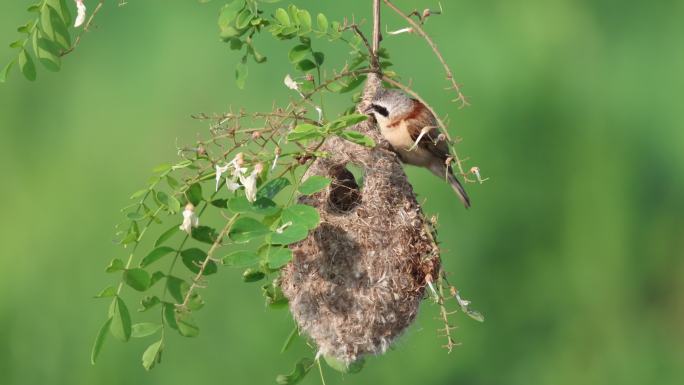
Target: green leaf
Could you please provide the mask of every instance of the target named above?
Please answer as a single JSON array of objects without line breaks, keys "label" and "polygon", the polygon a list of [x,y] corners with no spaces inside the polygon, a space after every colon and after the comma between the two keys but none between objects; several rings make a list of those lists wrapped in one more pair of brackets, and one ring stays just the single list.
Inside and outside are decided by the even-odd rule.
[{"label": "green leaf", "polygon": [[56,43],[64,49],[69,49],[71,46],[71,39],[67,25],[56,9],[49,4],[43,11],[41,15],[41,26],[46,38]]},{"label": "green leaf", "polygon": [[161,246],[163,247],[158,247],[152,250],[148,255],[144,257],[140,263],[140,267],[146,267],[160,259],[166,255],[176,250],[172,248],[167,246]]},{"label": "green leaf", "polygon": [[212,200],[210,203],[212,206],[220,208],[224,208],[224,209],[228,208],[228,199],[214,199],[216,200]]},{"label": "green leaf", "polygon": [[14,60],[7,63],[7,64],[0,73],[0,83],[5,83],[8,75],[15,62]]},{"label": "green leaf", "polygon": [[230,3],[225,5],[221,8],[218,20],[218,24],[222,39],[224,36],[227,32],[237,31],[233,26],[235,21],[238,14],[245,6],[244,0],[235,0]]},{"label": "green leaf", "polygon": [[307,55],[309,52],[310,48],[306,45],[295,45],[289,52],[288,57],[291,63],[297,63],[304,59]]},{"label": "green leaf", "polygon": [[322,33],[327,33],[327,32],[329,25],[327,17],[324,14],[320,13],[317,15],[317,19],[318,31]]},{"label": "green leaf", "polygon": [[143,291],[147,290],[150,286],[151,280],[149,273],[143,269],[139,268],[132,269],[128,269],[124,271],[123,278],[125,283],[134,289],[138,291]]},{"label": "green leaf", "polygon": [[145,370],[149,370],[153,368],[155,364],[161,360],[161,354],[163,347],[163,340],[159,340],[148,347],[143,354],[142,359],[142,364]]},{"label": "green leaf", "polygon": [[172,170],[176,170],[186,168],[193,166],[193,162],[192,161],[188,159],[184,159],[179,162],[171,167]]},{"label": "green leaf", "polygon": [[103,346],[105,340],[110,328],[112,322],[112,318],[110,316],[102,326],[98,332],[91,351],[91,364],[95,364]]},{"label": "green leaf", "polygon": [[134,212],[130,212],[126,214],[126,217],[130,220],[137,221],[146,218],[146,215],[143,213]]},{"label": "green leaf", "polygon": [[149,336],[154,334],[158,332],[162,328],[161,324],[145,322],[146,323],[139,323],[132,325],[132,329],[131,336],[133,338],[141,338]]},{"label": "green leaf", "polygon": [[305,10],[300,10],[297,12],[297,16],[300,26],[302,27],[302,31],[300,33],[304,34],[310,32],[312,28],[312,21],[311,16],[309,12]]},{"label": "green leaf", "polygon": [[278,269],[287,264],[292,258],[292,252],[289,248],[283,247],[271,246],[268,250],[266,256],[266,260],[270,269]]},{"label": "green leaf", "polygon": [[154,173],[159,173],[161,174],[171,170],[172,166],[171,164],[167,163],[162,163],[153,168],[152,171]]},{"label": "green leaf", "polygon": [[318,66],[321,66],[324,62],[325,56],[323,52],[314,52],[313,54],[315,61]]},{"label": "green leaf", "polygon": [[249,8],[244,8],[237,16],[235,23],[236,28],[240,30],[242,30],[248,27],[250,23],[254,16]]},{"label": "green leaf", "polygon": [[229,267],[246,267],[258,264],[261,258],[253,251],[242,250],[238,251],[235,251],[229,254],[222,258],[223,264]]},{"label": "green leaf", "polygon": [[220,38],[224,40],[225,41],[230,41],[232,46],[234,40],[238,40],[237,37],[241,35],[240,31],[234,27],[233,26],[229,26],[222,29],[221,28],[220,34]]},{"label": "green leaf", "polygon": [[195,337],[199,335],[199,329],[192,317],[191,313],[187,312],[176,312],[176,321],[178,328],[179,333],[183,336],[188,337]]},{"label": "green leaf", "polygon": [[125,342],[129,340],[131,333],[131,321],[129,312],[123,300],[117,296],[110,307],[110,316],[112,320],[110,327],[111,333],[118,339]]},{"label": "green leaf", "polygon": [[279,232],[273,232],[271,236],[270,241],[272,244],[287,245],[298,242],[306,238],[308,234],[308,228],[301,224],[291,224]]},{"label": "green leaf", "polygon": [[331,183],[331,179],[321,176],[316,175],[312,175],[305,180],[299,187],[298,190],[301,194],[306,195],[310,195],[324,189]]},{"label": "green leaf", "polygon": [[161,303],[161,300],[156,296],[146,296],[141,299],[141,304],[142,308],[138,309],[139,312],[143,312],[148,310],[152,308]]},{"label": "green leaf", "polygon": [[355,89],[364,83],[366,79],[366,76],[357,76],[359,77],[352,78],[350,82],[339,90],[340,91],[336,91],[340,93],[345,93],[353,91]]},{"label": "green leaf", "polygon": [[97,295],[93,298],[103,298],[112,297],[116,296],[117,292],[116,288],[112,286],[109,286],[104,289]]},{"label": "green leaf", "polygon": [[144,196],[150,190],[146,188],[147,189],[142,189],[135,192],[128,198],[131,199],[131,200],[140,198]]},{"label": "green leaf", "polygon": [[261,280],[265,277],[265,273],[259,269],[249,268],[243,272],[242,278],[244,282],[248,283],[252,282],[256,282]]},{"label": "green leaf", "polygon": [[270,230],[262,223],[252,218],[246,217],[241,217],[235,221],[230,230],[228,235],[230,239],[237,243],[246,243],[253,239],[258,238],[270,233]]},{"label": "green leaf", "polygon": [[276,378],[276,382],[281,385],[292,385],[297,383],[301,381],[306,375],[313,365],[314,361],[309,358],[303,358],[298,361],[293,370],[290,374],[286,375],[278,375]]},{"label": "green leaf", "polygon": [[235,75],[238,88],[243,89],[244,89],[248,75],[248,67],[245,62],[241,62],[237,64]]},{"label": "green leaf", "polygon": [[365,364],[365,359],[361,358],[353,362],[348,365],[341,361],[331,356],[323,355],[324,359],[328,366],[337,371],[347,374],[351,374],[360,372]]},{"label": "green leaf", "polygon": [[189,202],[193,204],[194,206],[198,206],[204,199],[203,200],[202,188],[200,184],[198,183],[193,183],[188,189],[185,193],[186,196]]},{"label": "green leaf", "polygon": [[39,35],[37,32],[34,36],[34,46],[36,53],[36,55],[43,66],[47,69],[54,72],[61,70],[61,57],[60,59],[61,48],[55,43],[53,41],[42,38],[35,38]]},{"label": "green leaf", "polygon": [[278,23],[284,26],[290,26],[291,22],[290,23],[290,18],[286,10],[282,8],[278,8],[275,12],[274,16]]},{"label": "green leaf", "polygon": [[72,21],[71,15],[68,7],[65,0],[47,0],[47,4],[54,8],[56,12],[60,18],[66,26],[71,25]]},{"label": "green leaf", "polygon": [[192,238],[198,241],[209,244],[213,244],[217,240],[218,234],[215,229],[207,226],[199,226],[195,228],[192,228],[191,232],[192,234]]},{"label": "green leaf", "polygon": [[18,58],[18,62],[20,70],[27,80],[31,81],[35,81],[36,77],[36,69],[33,60],[25,49],[20,51]]},{"label": "green leaf", "polygon": [[[202,250],[195,248],[182,250],[181,254],[182,260],[185,266],[191,271],[196,274],[200,272],[200,267],[204,262],[207,257],[207,253]],[[210,259],[207,264],[203,273],[203,275],[209,275],[214,274],[218,271],[216,263]]]},{"label": "green leaf", "polygon": [[282,214],[281,219],[283,223],[292,222],[293,225],[301,225],[310,230],[316,229],[320,221],[320,216],[317,210],[310,206],[302,204],[295,204],[285,209]]},{"label": "green leaf", "polygon": [[269,181],[259,189],[256,195],[258,201],[259,198],[264,198],[273,199],[278,193],[291,184],[290,180],[283,177],[279,177]]},{"label": "green leaf", "polygon": [[156,283],[157,282],[166,276],[162,271],[156,271],[151,275],[150,282],[150,287],[154,286]]},{"label": "green leaf", "polygon": [[299,70],[302,71],[307,71],[316,68],[316,64],[312,61],[308,59],[304,59],[304,60],[298,62],[295,67]]},{"label": "green leaf", "polygon": [[187,308],[192,311],[195,311],[200,309],[204,306],[204,302],[198,293],[194,292],[196,293],[191,294],[187,304]]},{"label": "green leaf", "polygon": [[164,206],[172,213],[176,213],[180,212],[181,206],[179,200],[174,197],[162,191],[157,191],[156,197],[160,204]]},{"label": "green leaf", "polygon": [[169,175],[166,175],[165,179],[170,188],[174,190],[179,188],[180,186],[180,184],[176,179]]},{"label": "green leaf", "polygon": [[310,124],[300,124],[293,129],[287,136],[287,140],[291,142],[296,141],[310,140],[317,138],[322,138],[323,134],[320,129],[320,127]]},{"label": "green leaf", "polygon": [[280,308],[287,306],[288,302],[287,298],[284,295],[279,285],[278,286],[275,281],[269,284],[262,286],[262,293],[266,299],[266,305],[271,308],[275,309]]},{"label": "green leaf", "polygon": [[167,325],[171,328],[177,331],[178,327],[176,320],[175,315],[176,314],[175,305],[171,303],[166,302],[164,303],[163,304],[163,318]]},{"label": "green leaf", "polygon": [[108,267],[105,270],[105,272],[110,273],[120,271],[125,269],[125,267],[124,263],[121,259],[115,258],[114,258],[110,263]]},{"label": "green leaf", "polygon": [[177,277],[171,276],[167,276],[167,289],[169,293],[176,302],[177,303],[182,303],[184,299],[184,292],[187,291],[189,285],[183,280]]},{"label": "green leaf", "polygon": [[251,213],[259,215],[272,215],[277,213],[280,209],[272,200],[266,197],[261,197],[255,200],[255,202],[249,202],[245,196],[241,195],[233,198],[228,201],[227,208],[236,213]]},{"label": "green leaf", "polygon": [[154,243],[154,247],[157,247],[165,242],[169,239],[175,234],[179,231],[179,225],[174,225],[169,229],[162,233]]},{"label": "green leaf", "polygon": [[349,114],[351,115],[346,115],[339,118],[327,124],[326,124],[325,128],[333,132],[336,132],[344,128],[352,126],[368,119],[368,115],[358,114]]},{"label": "green leaf", "polygon": [[368,147],[375,147],[375,143],[373,139],[359,132],[355,131],[346,130],[338,134],[339,137],[356,144]]}]

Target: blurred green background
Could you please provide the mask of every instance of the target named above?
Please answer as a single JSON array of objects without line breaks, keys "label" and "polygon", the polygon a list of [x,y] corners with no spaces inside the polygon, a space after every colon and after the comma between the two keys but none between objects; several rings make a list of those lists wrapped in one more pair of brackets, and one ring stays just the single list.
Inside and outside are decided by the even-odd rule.
[{"label": "blurred green background", "polygon": [[[397,68],[442,113],[450,113],[452,133],[465,138],[459,148],[491,181],[467,186],[475,205],[465,212],[448,187],[423,170],[407,170],[427,213],[440,215],[444,263],[453,281],[488,319],[481,325],[458,314],[455,336],[463,344],[448,356],[437,333],[437,308],[426,301],[416,323],[386,356],[370,359],[361,374],[342,376],[327,369],[327,384],[660,384],[684,384],[684,110],[681,106],[684,83],[684,2],[678,1],[497,0],[444,2],[446,15],[431,19],[427,24],[473,104],[463,111],[450,104],[439,64],[417,35],[401,35],[384,40]],[[57,74],[40,71],[38,83],[28,83],[16,73],[0,89],[0,166],[2,171],[0,239],[0,383],[8,385],[51,384],[270,384],[308,350],[301,342],[282,356],[278,350],[293,325],[287,310],[265,310],[258,287],[241,283],[238,270],[216,275],[203,293],[208,305],[197,316],[203,333],[196,339],[170,338],[162,365],[147,374],[140,365],[140,355],[150,340],[121,344],[110,338],[96,367],[89,364],[90,345],[105,316],[107,303],[90,298],[116,279],[102,271],[112,257],[122,257],[125,251],[109,242],[129,194],[143,186],[153,166],[175,158],[175,144],[206,134],[206,124],[189,119],[191,113],[226,111],[230,105],[262,110],[289,97],[281,79],[292,69],[286,58],[287,47],[264,37],[257,42],[269,56],[269,64],[251,68],[246,92],[237,90],[232,77],[237,56],[217,39],[216,16],[222,1],[211,2],[147,0],[129,2],[124,8],[107,1],[95,28]],[[367,15],[368,1],[296,1],[299,6],[334,17]],[[27,0],[0,4],[0,43],[16,39],[15,27],[29,19]],[[397,1],[404,8],[436,6],[437,2]],[[383,22],[392,30],[405,25],[389,15]],[[14,55],[12,49],[0,49],[2,65]],[[304,384],[320,384],[317,373],[311,373]]]}]

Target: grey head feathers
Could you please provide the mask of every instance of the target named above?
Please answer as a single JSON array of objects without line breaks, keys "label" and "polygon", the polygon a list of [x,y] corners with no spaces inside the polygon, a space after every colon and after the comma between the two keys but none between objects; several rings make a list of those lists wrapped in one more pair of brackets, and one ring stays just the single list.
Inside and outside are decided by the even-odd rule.
[{"label": "grey head feathers", "polygon": [[401,91],[390,89],[392,90],[383,89],[376,94],[372,102],[371,107],[375,113],[386,119],[391,120],[405,115],[411,112],[414,107],[414,101]]}]

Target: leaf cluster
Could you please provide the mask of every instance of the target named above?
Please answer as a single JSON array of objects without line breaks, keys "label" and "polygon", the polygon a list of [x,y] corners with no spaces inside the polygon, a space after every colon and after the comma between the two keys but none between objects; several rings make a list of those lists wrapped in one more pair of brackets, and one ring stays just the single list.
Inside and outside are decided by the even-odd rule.
[{"label": "leaf cluster", "polygon": [[55,72],[61,70],[61,57],[72,48],[72,40],[69,28],[73,20],[69,9],[65,0],[43,0],[28,7],[27,11],[35,15],[33,19],[16,29],[21,35],[20,39],[10,43],[10,47],[17,50],[17,54],[0,72],[0,83],[4,83],[11,70],[16,66],[27,80],[34,81],[37,77],[37,70],[36,61],[41,63],[45,69]]}]

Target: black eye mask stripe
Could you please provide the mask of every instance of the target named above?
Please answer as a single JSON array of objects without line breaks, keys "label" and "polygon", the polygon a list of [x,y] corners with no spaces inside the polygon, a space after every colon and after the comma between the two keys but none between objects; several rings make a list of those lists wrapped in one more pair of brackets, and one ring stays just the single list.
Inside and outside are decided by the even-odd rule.
[{"label": "black eye mask stripe", "polygon": [[387,109],[387,108],[384,107],[376,104],[372,104],[371,107],[377,112],[384,117],[388,117],[389,113]]}]

